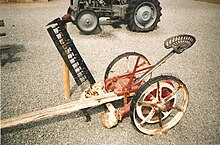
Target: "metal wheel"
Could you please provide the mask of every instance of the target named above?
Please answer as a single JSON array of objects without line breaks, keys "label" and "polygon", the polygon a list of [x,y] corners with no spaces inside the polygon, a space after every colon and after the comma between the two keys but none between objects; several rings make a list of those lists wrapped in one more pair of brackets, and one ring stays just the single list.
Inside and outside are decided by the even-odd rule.
[{"label": "metal wheel", "polygon": [[[125,53],[124,53],[115,58],[109,65],[106,70],[104,78],[105,80],[105,87],[108,92],[113,91],[117,94],[123,94],[123,89],[127,88],[130,93],[135,93],[143,83],[151,78],[152,74],[150,74],[141,82],[140,83],[129,88],[129,83],[131,83],[137,78],[143,74],[146,69],[150,66],[150,63],[147,58],[140,54],[135,52],[127,52]],[[132,77],[132,73],[135,72],[133,77]],[[134,80],[132,82],[129,81],[132,79]]]},{"label": "metal wheel", "polygon": [[76,25],[79,30],[85,34],[90,34],[97,29],[97,28],[99,24],[99,20],[96,14],[93,10],[83,10],[79,12],[76,17]]},{"label": "metal wheel", "polygon": [[133,98],[131,105],[130,112],[130,116],[133,124],[137,130],[145,134],[151,135],[155,135],[160,134],[167,131],[178,123],[183,116],[187,108],[189,99],[189,94],[187,89],[185,85],[182,81],[175,77],[171,76],[159,76],[150,80],[139,89]]},{"label": "metal wheel", "polygon": [[158,0],[131,0],[129,3],[129,5],[126,12],[126,17],[125,17],[128,23],[128,28],[129,28],[133,31],[144,32],[154,30],[157,25],[157,24],[160,20],[161,12],[160,2],[159,4]]}]

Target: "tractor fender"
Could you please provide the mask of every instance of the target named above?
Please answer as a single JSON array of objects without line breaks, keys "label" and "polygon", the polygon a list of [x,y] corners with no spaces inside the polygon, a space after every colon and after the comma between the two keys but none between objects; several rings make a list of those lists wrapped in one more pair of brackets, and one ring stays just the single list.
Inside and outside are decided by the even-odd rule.
[{"label": "tractor fender", "polygon": [[70,0],[70,5],[69,9],[70,9],[75,12],[76,12],[78,8],[79,0]]}]

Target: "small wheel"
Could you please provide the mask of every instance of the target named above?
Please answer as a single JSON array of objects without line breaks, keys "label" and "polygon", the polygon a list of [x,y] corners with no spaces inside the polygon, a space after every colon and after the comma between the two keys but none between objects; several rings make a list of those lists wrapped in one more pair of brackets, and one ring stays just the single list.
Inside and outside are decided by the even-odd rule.
[{"label": "small wheel", "polygon": [[90,34],[96,30],[99,24],[99,20],[97,15],[96,14],[93,10],[83,10],[79,12],[76,17],[76,25],[79,30],[85,34]]},{"label": "small wheel", "polygon": [[160,4],[158,0],[131,0],[129,3],[127,10],[126,8],[126,13],[125,20],[127,21],[128,27],[130,30],[140,32],[145,32],[154,30],[160,20],[161,13],[161,9]]},{"label": "small wheel", "polygon": [[132,100],[130,111],[130,116],[133,124],[137,130],[145,134],[151,135],[155,135],[160,134],[167,131],[178,123],[183,116],[187,108],[189,99],[189,93],[185,85],[182,81],[175,77],[171,76],[159,76],[151,79],[140,88],[136,93]]},{"label": "small wheel", "polygon": [[[116,57],[109,65],[106,70],[104,78],[105,82],[105,87],[108,92],[115,91],[116,94],[120,94],[123,92],[122,88],[126,87],[131,79],[134,79],[139,77],[147,70],[150,65],[150,63],[146,57],[141,54],[134,52],[126,52]],[[141,83],[136,86],[134,86],[130,89],[134,91],[129,92],[131,93],[135,91],[136,92],[139,87],[145,82],[151,78],[152,74],[149,74]],[[135,65],[136,67],[136,71],[133,78],[131,78],[131,73],[134,71]]]}]

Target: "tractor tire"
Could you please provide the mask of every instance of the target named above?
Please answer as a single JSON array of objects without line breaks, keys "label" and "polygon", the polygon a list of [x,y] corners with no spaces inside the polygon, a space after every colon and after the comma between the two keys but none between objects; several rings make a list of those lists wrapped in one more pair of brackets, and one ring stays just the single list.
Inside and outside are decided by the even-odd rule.
[{"label": "tractor tire", "polygon": [[96,13],[92,10],[91,10],[86,9],[81,11],[77,14],[76,19],[76,25],[79,30],[83,33],[87,35],[91,34],[92,33],[98,28],[99,24],[99,19]]},{"label": "tractor tire", "polygon": [[160,20],[161,14],[162,16],[161,11],[160,2],[157,0],[131,0],[128,4],[128,8],[126,9],[125,22],[127,23],[128,29],[130,29],[132,31],[142,32],[146,32],[154,30]]}]

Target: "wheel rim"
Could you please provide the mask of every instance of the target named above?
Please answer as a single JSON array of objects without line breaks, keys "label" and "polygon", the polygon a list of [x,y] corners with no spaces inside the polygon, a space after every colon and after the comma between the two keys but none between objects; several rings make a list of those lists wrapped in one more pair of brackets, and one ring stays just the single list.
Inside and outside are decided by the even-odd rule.
[{"label": "wheel rim", "polygon": [[[152,107],[146,107],[139,105],[137,105],[136,108],[138,117],[143,120],[145,119],[147,123],[155,123],[159,122],[159,120],[154,112],[154,108]],[[148,95],[144,95],[139,101],[149,101],[154,102],[158,100],[152,96],[156,96],[156,91],[157,91],[155,86],[152,86],[144,93]],[[171,94],[174,90],[175,89],[171,85],[167,83],[161,82],[160,85],[162,91],[159,91],[162,93],[160,94],[163,99],[165,99],[166,95]],[[167,101],[166,106],[172,107],[173,106],[176,104],[176,95],[174,95],[172,99],[168,102]],[[170,114],[172,110],[170,109],[167,111],[162,111],[162,120],[166,119]],[[165,93],[165,91],[166,91],[170,92],[165,95],[161,95]],[[145,118],[149,118],[148,120]],[[154,85],[156,85],[155,83]]]},{"label": "wheel rim", "polygon": [[78,17],[77,24],[78,22],[78,26],[82,31],[86,32],[90,32],[96,29],[96,28],[98,24],[98,19],[97,17],[94,13],[87,11],[83,13]]},{"label": "wheel rim", "polygon": [[[141,70],[144,68],[150,67],[149,66],[150,64],[148,60],[143,56],[137,53],[127,53],[123,54],[114,59],[110,64],[106,72],[105,76],[105,80],[109,81],[107,82],[109,83],[105,83],[105,87],[108,92],[114,90],[112,90],[108,88],[112,88],[114,84],[116,87],[116,88],[114,87],[115,94],[121,94],[122,91],[117,91],[120,89],[117,89],[124,86],[121,86],[117,87],[118,85],[115,85],[115,83],[122,84],[122,81],[124,85],[125,87],[126,86],[130,79],[130,76],[126,76],[118,78],[116,77],[126,74],[130,74],[132,73],[136,63],[138,63],[138,66],[136,71]],[[141,76],[144,72],[145,71],[141,71],[137,73],[136,72],[134,77],[137,78]],[[147,75],[142,82],[143,83],[150,79],[152,75],[152,74]],[[135,87],[136,90],[140,87],[136,88],[138,86],[135,86],[131,88],[132,91]],[[134,93],[133,91],[132,93]]]},{"label": "wheel rim", "polygon": [[136,8],[134,17],[135,23],[138,27],[142,28],[146,28],[150,26],[155,22],[157,15],[156,8],[153,4],[146,2],[144,3],[142,3]]},{"label": "wheel rim", "polygon": [[[139,56],[140,60],[139,61],[140,65],[142,62],[143,64],[139,66],[141,67],[138,67],[138,69],[145,68],[143,67],[148,67],[150,64],[148,60],[140,55],[136,54],[127,54],[129,55],[124,55],[124,56],[118,59],[117,60],[111,67],[111,68],[106,76],[108,76],[105,79],[119,75],[123,74],[130,73],[133,71],[134,67],[135,64]],[[147,76],[147,79],[145,80],[150,80],[148,79],[152,76]],[[137,75],[139,76],[144,72],[140,73]]]},{"label": "wheel rim", "polygon": [[[178,123],[183,116],[185,112],[188,105],[188,91],[184,84],[183,84],[177,80],[171,80],[172,84],[161,81],[159,81],[159,85],[163,88],[167,88],[173,92],[166,95],[168,95],[169,96],[164,95],[164,97],[161,97],[161,103],[156,104],[158,102],[153,99],[146,99],[148,94],[155,90],[155,85],[156,87],[158,82],[152,84],[142,93],[140,98],[138,99],[136,104],[132,115],[133,117],[133,122],[137,129],[143,133],[151,135],[155,135],[160,134],[167,131]],[[144,115],[143,110],[143,106],[149,107],[150,108],[147,113],[147,115]],[[173,98],[173,101],[171,105],[170,105],[166,103],[172,101]],[[145,101],[148,100],[150,101]]]}]

